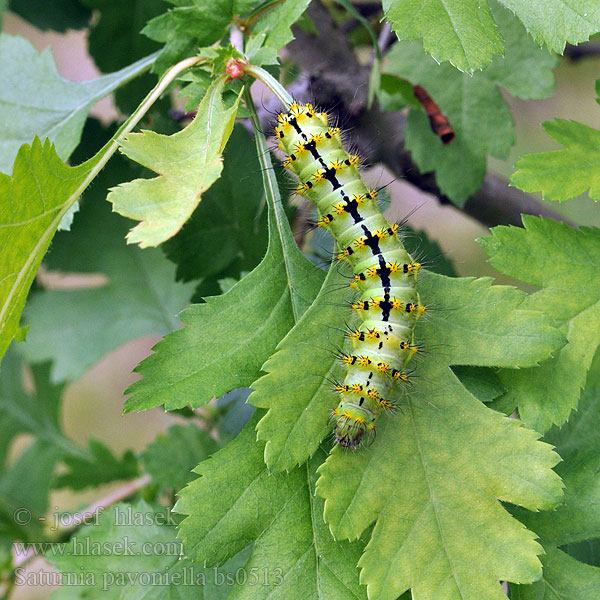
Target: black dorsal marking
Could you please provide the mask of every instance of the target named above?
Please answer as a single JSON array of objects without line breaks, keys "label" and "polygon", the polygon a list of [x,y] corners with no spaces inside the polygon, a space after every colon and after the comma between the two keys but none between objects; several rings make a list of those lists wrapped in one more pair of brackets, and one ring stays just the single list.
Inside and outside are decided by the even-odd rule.
[{"label": "black dorsal marking", "polygon": [[381,253],[379,256],[379,268],[376,270],[381,280],[382,285],[385,291],[389,293],[391,286],[390,275],[391,273],[383,255]]},{"label": "black dorsal marking", "polygon": [[369,229],[363,224],[361,227],[365,235],[365,243],[371,250],[373,255],[377,255],[381,253],[379,246],[379,238],[373,235]]},{"label": "black dorsal marking", "polygon": [[353,219],[355,224],[359,223],[364,220],[358,211],[358,203],[355,199],[350,199],[342,190],[341,195],[345,202],[344,211],[350,214]]},{"label": "black dorsal marking", "polygon": [[384,295],[384,300],[380,302],[379,306],[382,311],[382,321],[387,322],[389,319],[390,313],[392,309],[392,304],[390,301],[390,296],[387,291]]}]

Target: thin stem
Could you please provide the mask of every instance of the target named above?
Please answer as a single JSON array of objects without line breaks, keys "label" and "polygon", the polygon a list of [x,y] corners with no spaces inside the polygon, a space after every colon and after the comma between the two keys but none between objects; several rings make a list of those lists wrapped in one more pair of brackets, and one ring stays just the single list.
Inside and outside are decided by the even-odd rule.
[{"label": "thin stem", "polygon": [[377,37],[369,22],[352,4],[349,0],[335,0],[337,4],[343,7],[348,12],[357,19],[366,30],[371,39],[376,59],[381,60],[380,48],[379,46]]},{"label": "thin stem", "polygon": [[86,508],[73,514],[70,520],[70,524],[60,527],[59,531],[63,533],[77,528],[82,524],[96,517],[97,513],[108,507],[128,498],[144,487],[151,483],[151,476],[147,473],[138,478],[128,482],[91,504]]},{"label": "thin stem", "polygon": [[[85,509],[74,513],[71,517],[69,525],[59,527],[50,537],[54,539],[60,539],[61,535],[66,533],[81,526],[97,517],[103,510],[133,495],[151,482],[151,478],[149,474],[145,474],[135,480],[129,481],[122,486],[111,492],[102,498],[94,502]],[[34,546],[31,544],[23,554],[13,556],[13,568],[22,567],[38,555]]]},{"label": "thin stem", "polygon": [[260,67],[246,63],[243,68],[244,72],[254,77],[266,85],[284,106],[287,111],[290,105],[294,102],[293,98],[281,84],[265,70]]},{"label": "thin stem", "polygon": [[106,163],[119,146],[118,138],[132,131],[145,115],[151,107],[160,97],[167,88],[181,72],[200,62],[206,61],[203,57],[194,56],[181,61],[167,71],[138,107],[122,125],[103,149],[107,153],[100,161],[100,170]]},{"label": "thin stem", "polygon": [[263,5],[258,7],[245,19],[242,22],[246,29],[250,28],[260,18],[267,12],[276,6],[283,2],[283,0],[273,0]]}]

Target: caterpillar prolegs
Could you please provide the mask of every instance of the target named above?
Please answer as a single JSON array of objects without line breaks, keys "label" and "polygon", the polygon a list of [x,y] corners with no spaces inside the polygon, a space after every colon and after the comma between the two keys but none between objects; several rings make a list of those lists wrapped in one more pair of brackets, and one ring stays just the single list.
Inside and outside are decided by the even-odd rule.
[{"label": "caterpillar prolegs", "polygon": [[352,303],[352,309],[359,314],[362,323],[348,334],[353,350],[340,356],[347,370],[344,382],[335,386],[341,400],[332,415],[335,420],[335,440],[343,447],[356,448],[366,436],[374,435],[376,421],[382,413],[393,408],[390,398],[394,381],[407,382],[406,366],[417,351],[414,341],[414,325],[426,309],[420,302],[416,286],[417,274],[421,266],[406,251],[398,234],[399,227],[385,219],[375,200],[377,192],[363,184],[358,171],[359,157],[343,150],[340,128],[329,126],[327,113],[315,111],[311,105],[292,104],[288,113],[279,115],[275,131],[280,147],[287,155],[283,164],[299,177],[297,192],[316,204],[319,225],[331,231],[339,250],[338,259],[348,261],[354,271],[350,286],[359,292],[359,298]]}]

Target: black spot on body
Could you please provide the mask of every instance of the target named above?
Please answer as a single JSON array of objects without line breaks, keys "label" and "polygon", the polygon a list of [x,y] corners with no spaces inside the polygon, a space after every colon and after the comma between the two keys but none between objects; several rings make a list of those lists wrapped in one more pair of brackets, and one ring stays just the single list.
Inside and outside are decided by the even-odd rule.
[{"label": "black spot on body", "polygon": [[379,238],[373,235],[368,228],[363,224],[361,227],[365,235],[365,244],[371,249],[373,256],[377,255],[381,253],[379,246]]},{"label": "black spot on body", "polygon": [[379,305],[382,311],[382,321],[387,322],[389,319],[390,313],[392,309],[392,304],[390,301],[390,297],[387,291],[384,295],[384,299]]}]

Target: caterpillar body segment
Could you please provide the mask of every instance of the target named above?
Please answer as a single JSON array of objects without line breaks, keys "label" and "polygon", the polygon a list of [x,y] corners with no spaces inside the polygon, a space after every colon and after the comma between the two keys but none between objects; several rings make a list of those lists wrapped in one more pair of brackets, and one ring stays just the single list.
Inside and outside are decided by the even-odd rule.
[{"label": "caterpillar body segment", "polygon": [[334,387],[340,395],[340,402],[333,412],[336,442],[346,448],[355,448],[367,437],[374,435],[376,421],[382,413],[395,408],[390,400],[392,387],[396,381],[407,382],[406,365],[418,350],[414,342],[414,327],[426,308],[421,304],[416,285],[417,276],[420,266],[406,251],[398,234],[398,226],[387,221],[375,201],[377,192],[363,184],[358,169],[359,158],[343,150],[340,129],[329,125],[326,113],[316,112],[311,105],[292,104],[288,113],[280,113],[275,131],[281,149],[287,154],[283,165],[296,174],[299,180],[297,191],[316,205],[319,225],[331,232],[338,246],[337,258],[350,263],[354,275],[350,285],[359,295],[350,305],[363,322],[347,335],[353,350],[340,356],[347,370],[344,382]]}]

